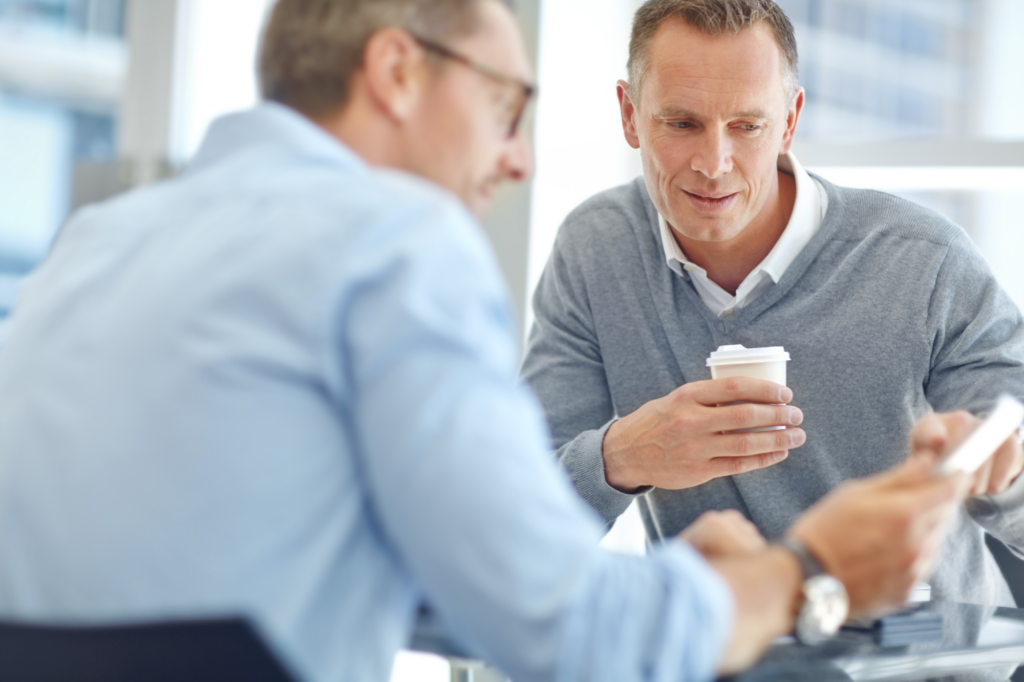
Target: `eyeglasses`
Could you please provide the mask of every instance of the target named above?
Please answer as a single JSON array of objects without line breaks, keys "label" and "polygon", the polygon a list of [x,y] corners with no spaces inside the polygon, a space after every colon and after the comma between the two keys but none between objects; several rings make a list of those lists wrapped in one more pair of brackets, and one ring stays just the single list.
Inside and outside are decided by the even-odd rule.
[{"label": "eyeglasses", "polygon": [[414,35],[412,36],[422,48],[441,57],[455,61],[492,80],[514,88],[516,95],[515,99],[505,102],[503,109],[503,123],[508,126],[508,138],[512,139],[516,135],[527,106],[536,93],[536,87],[520,79],[503,74],[459,53],[455,52],[444,46],[426,39]]}]

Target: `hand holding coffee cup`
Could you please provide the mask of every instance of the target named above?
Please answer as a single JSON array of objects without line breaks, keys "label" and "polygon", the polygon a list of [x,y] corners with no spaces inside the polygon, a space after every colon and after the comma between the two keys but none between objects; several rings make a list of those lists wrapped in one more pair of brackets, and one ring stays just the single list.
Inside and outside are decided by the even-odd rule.
[{"label": "hand holding coffee cup", "polygon": [[[742,345],[726,345],[713,352],[706,362],[711,371],[713,380],[734,377],[746,377],[774,382],[782,386],[787,386],[786,364],[790,359],[790,355],[781,347],[769,347],[748,349]],[[746,433],[782,430],[787,427],[781,425],[765,427],[735,430],[730,433]],[[726,405],[741,404],[741,400]]]},{"label": "hand holding coffee cup", "polygon": [[801,447],[807,436],[799,427],[803,419],[802,410],[788,404],[793,398],[792,391],[785,386],[785,351],[759,356],[750,355],[757,349],[741,349],[747,354],[742,363],[736,354],[717,356],[712,371],[717,378],[685,383],[663,397],[651,400],[611,424],[605,434],[602,445],[606,481],[613,487],[625,492],[633,492],[645,486],[676,490],[700,485],[714,478],[742,474],[774,465],[784,460],[791,449]]}]

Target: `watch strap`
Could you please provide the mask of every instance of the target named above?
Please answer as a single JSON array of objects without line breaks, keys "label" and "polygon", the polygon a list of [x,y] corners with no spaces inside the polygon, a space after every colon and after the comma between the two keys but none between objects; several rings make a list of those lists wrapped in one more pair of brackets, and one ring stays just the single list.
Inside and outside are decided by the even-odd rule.
[{"label": "watch strap", "polygon": [[806,581],[817,576],[826,574],[824,567],[803,543],[799,540],[791,536],[787,536],[777,541],[777,544],[789,550],[797,559],[803,575],[803,580]]}]

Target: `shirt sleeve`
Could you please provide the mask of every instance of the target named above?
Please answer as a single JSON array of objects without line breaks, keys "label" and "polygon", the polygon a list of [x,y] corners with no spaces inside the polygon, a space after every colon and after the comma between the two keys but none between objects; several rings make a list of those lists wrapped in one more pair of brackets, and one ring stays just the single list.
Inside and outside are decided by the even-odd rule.
[{"label": "shirt sleeve", "polygon": [[731,628],[732,596],[721,579],[693,550],[677,542],[646,559],[606,554],[598,548],[601,526],[596,516],[579,499],[548,454],[544,420],[529,389],[515,381],[516,352],[507,297],[479,228],[461,210],[418,208],[376,231],[380,241],[360,253],[359,283],[339,314],[338,355],[351,387],[353,430],[375,518],[386,541],[458,639],[517,680],[710,680]]},{"label": "shirt sleeve", "polygon": [[[1019,309],[997,283],[983,257],[964,234],[953,241],[939,270],[929,310],[929,328],[934,335],[931,370],[925,388],[927,398],[935,410],[942,412],[963,409],[979,414],[989,411],[1000,394],[1008,393],[1024,401],[1024,320]],[[1024,549],[1024,484],[1019,480],[1004,494],[971,499],[967,509],[981,526],[1008,545]]]},{"label": "shirt sleeve", "polygon": [[625,511],[634,498],[651,489],[644,488],[628,493],[616,489],[606,481],[603,454],[603,440],[608,429],[615,420],[614,407],[587,299],[582,287],[583,273],[576,272],[561,252],[562,242],[559,238],[545,268],[533,298],[534,321],[520,375],[533,389],[543,406],[552,434],[557,458],[582,498],[610,524]]}]

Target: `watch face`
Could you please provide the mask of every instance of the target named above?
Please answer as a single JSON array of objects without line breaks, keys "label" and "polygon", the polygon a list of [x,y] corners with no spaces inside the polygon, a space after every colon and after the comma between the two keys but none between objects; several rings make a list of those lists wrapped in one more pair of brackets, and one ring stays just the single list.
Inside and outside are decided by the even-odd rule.
[{"label": "watch face", "polygon": [[810,644],[817,643],[834,635],[840,628],[848,616],[849,607],[847,594],[841,582],[829,575],[820,575],[807,580],[803,586],[805,601],[797,622],[797,634],[800,641]]}]

